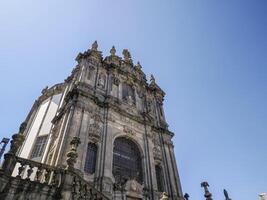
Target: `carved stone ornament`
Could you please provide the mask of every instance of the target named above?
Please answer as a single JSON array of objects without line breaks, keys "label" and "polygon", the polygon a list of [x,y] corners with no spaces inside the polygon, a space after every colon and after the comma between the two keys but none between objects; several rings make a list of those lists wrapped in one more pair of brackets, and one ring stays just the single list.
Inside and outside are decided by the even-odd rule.
[{"label": "carved stone ornament", "polygon": [[153,151],[154,159],[160,161],[162,160],[162,156],[161,151],[159,146],[155,146],[153,149]]},{"label": "carved stone ornament", "polygon": [[124,58],[125,62],[130,62],[131,64],[132,61],[130,52],[126,49],[124,49],[122,53]]},{"label": "carved stone ornament", "polygon": [[165,192],[163,192],[160,198],[160,200],[168,200],[169,198],[168,199],[168,194]]},{"label": "carved stone ornament", "polygon": [[98,45],[97,41],[95,41],[92,45],[91,50],[93,50],[97,51]]},{"label": "carved stone ornament", "polygon": [[41,93],[44,94],[47,92],[48,88],[48,86],[46,86],[42,91]]},{"label": "carved stone ornament", "polygon": [[66,167],[67,171],[69,169],[73,169],[74,165],[77,161],[78,153],[77,154],[77,149],[80,143],[81,143],[79,138],[77,137],[73,137],[73,138],[70,143],[71,147],[70,151],[67,154],[67,161],[66,159],[67,165],[67,169]]},{"label": "carved stone ornament", "polygon": [[123,126],[123,130],[127,135],[134,136],[135,134],[133,130],[125,125]]},{"label": "carved stone ornament", "polygon": [[102,89],[104,89],[106,84],[106,77],[102,72],[99,76],[98,82],[98,86]]},{"label": "carved stone ornament", "polygon": [[98,141],[100,139],[101,135],[101,128],[99,124],[100,122],[100,118],[95,115],[96,116],[92,118],[94,118],[92,123],[90,124],[88,128],[89,136],[90,137],[95,141]]},{"label": "carved stone ornament", "polygon": [[114,46],[113,45],[110,51],[110,54],[113,56],[115,56],[116,52],[116,50]]},{"label": "carved stone ornament", "polygon": [[127,196],[135,198],[139,198],[142,197],[143,190],[143,186],[140,184],[135,180],[130,180],[126,182],[125,190],[127,191]]}]

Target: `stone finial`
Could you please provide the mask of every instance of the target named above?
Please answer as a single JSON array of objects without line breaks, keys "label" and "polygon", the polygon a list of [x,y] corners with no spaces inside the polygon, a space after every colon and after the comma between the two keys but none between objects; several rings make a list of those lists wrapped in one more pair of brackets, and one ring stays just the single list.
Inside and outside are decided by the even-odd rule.
[{"label": "stone finial", "polygon": [[141,70],[142,67],[139,61],[138,61],[136,65],[136,68],[139,70]]},{"label": "stone finial", "polygon": [[124,60],[127,62],[131,62],[131,56],[130,52],[126,49],[124,49],[122,53],[124,57]]},{"label": "stone finial", "polygon": [[113,56],[115,56],[116,52],[116,50],[114,46],[113,45],[110,51],[110,54]]},{"label": "stone finial", "polygon": [[20,148],[22,144],[25,139],[25,137],[22,133],[25,131],[26,127],[26,123],[22,123],[20,127],[20,129],[19,133],[13,135],[12,138],[11,144],[10,148],[9,153],[15,154],[17,153],[19,148]]},{"label": "stone finial", "polygon": [[71,147],[70,151],[67,154],[67,158],[66,163],[67,161],[67,168],[65,169],[69,170],[67,169],[72,169],[74,168],[74,164],[75,164],[77,160],[76,160],[78,156],[77,149],[80,143],[81,143],[79,138],[77,137],[73,137],[73,138],[70,143]]},{"label": "stone finial", "polygon": [[207,200],[212,200],[212,195],[209,191],[208,189],[209,185],[208,182],[202,182],[201,185],[201,187],[203,187],[205,192],[204,196],[206,199]]},{"label": "stone finial", "polygon": [[150,79],[151,83],[155,83],[156,82],[155,78],[151,73],[151,78]]},{"label": "stone finial", "polygon": [[189,194],[185,193],[184,198],[185,200],[189,200],[189,196],[190,198]]},{"label": "stone finial", "polygon": [[225,200],[231,200],[229,197],[227,190],[224,189],[224,192]]},{"label": "stone finial", "polygon": [[44,94],[47,92],[48,88],[48,86],[46,86],[42,91],[41,93]]},{"label": "stone finial", "polygon": [[98,45],[97,41],[95,41],[92,45],[91,50],[93,50],[97,51]]},{"label": "stone finial", "polygon": [[168,199],[168,194],[165,192],[163,192],[160,198],[160,200],[168,200],[169,198]]}]

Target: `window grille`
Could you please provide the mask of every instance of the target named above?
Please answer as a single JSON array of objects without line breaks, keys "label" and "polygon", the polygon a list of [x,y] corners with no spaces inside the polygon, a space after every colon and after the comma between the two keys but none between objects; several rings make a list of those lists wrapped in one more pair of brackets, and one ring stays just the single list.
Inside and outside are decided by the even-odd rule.
[{"label": "window grille", "polygon": [[35,158],[40,157],[43,155],[47,141],[48,137],[47,135],[45,136],[41,136],[37,137],[36,141],[31,154],[31,158]]},{"label": "window grille", "polygon": [[130,140],[125,138],[117,138],[114,143],[113,160],[113,174],[115,178],[116,182],[120,182],[134,179],[140,183],[142,183],[142,163],[140,153],[138,148],[136,144]]},{"label": "window grille", "polygon": [[164,188],[163,187],[163,183],[162,168],[158,165],[156,165],[155,168],[156,174],[157,184],[158,190],[159,192],[163,192]]},{"label": "window grille", "polygon": [[97,145],[93,143],[89,143],[88,145],[86,157],[84,171],[90,174],[96,173],[95,172],[96,163],[97,153]]}]

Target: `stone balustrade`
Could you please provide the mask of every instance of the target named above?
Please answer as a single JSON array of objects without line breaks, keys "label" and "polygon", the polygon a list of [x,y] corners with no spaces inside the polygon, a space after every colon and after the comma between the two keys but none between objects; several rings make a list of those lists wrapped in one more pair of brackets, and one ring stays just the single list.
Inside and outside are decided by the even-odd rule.
[{"label": "stone balustrade", "polygon": [[[96,200],[108,200],[109,198],[105,196],[100,192],[95,189],[90,183],[86,181],[73,169],[67,169],[56,167],[51,166],[15,156],[7,157],[7,159],[13,159],[12,161],[8,160],[5,162],[12,163],[16,163],[13,169],[0,168],[0,199],[7,200],[18,199],[60,199],[65,200],[76,199],[85,200],[89,199]],[[9,172],[12,171],[12,174]]]}]

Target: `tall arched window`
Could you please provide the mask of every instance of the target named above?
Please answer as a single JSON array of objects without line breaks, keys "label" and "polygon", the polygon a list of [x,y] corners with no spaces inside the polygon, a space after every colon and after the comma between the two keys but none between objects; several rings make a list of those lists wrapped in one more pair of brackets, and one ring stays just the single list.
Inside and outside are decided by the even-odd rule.
[{"label": "tall arched window", "polygon": [[156,175],[157,183],[157,187],[159,192],[163,192],[164,189],[163,184],[163,177],[162,170],[161,166],[157,165],[155,167]]},{"label": "tall arched window", "polygon": [[84,171],[90,174],[96,173],[95,172],[96,163],[97,153],[97,145],[93,143],[89,143],[88,145],[86,157],[84,169]]},{"label": "tall arched window", "polygon": [[121,137],[116,139],[114,143],[113,160],[113,174],[117,183],[118,182],[134,179],[140,183],[142,183],[142,162],[140,152],[137,145],[132,141],[123,137]]}]

